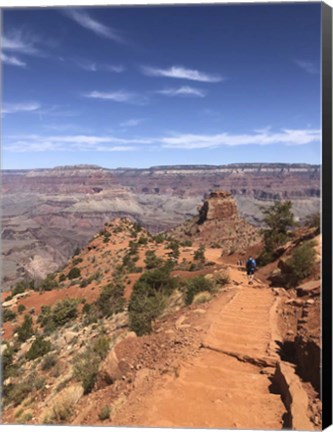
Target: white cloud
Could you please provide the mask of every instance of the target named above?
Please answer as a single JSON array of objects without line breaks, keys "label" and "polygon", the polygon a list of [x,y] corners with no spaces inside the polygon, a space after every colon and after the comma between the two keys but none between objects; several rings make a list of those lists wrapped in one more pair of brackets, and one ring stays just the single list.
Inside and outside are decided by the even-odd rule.
[{"label": "white cloud", "polygon": [[276,144],[295,145],[302,145],[321,141],[321,131],[318,129],[313,129],[295,130],[285,129],[280,132],[270,132],[268,131],[259,133],[234,135],[228,133],[224,133],[212,135],[186,134],[182,134],[171,137],[166,137],[160,139],[163,148],[186,149],[194,149],[215,148],[223,146],[259,145],[272,145]]},{"label": "white cloud", "polygon": [[320,71],[318,66],[311,62],[302,60],[295,60],[295,63],[302,69],[309,74],[319,74]]},{"label": "white cloud", "polygon": [[138,147],[132,146],[122,146],[124,147],[118,146],[110,147],[102,146],[98,146],[97,148],[96,146],[96,151],[105,152],[128,152],[138,150]]},{"label": "white cloud", "polygon": [[19,135],[7,137],[3,148],[7,151],[14,152],[74,151],[118,152],[127,152],[142,149],[148,150],[150,149],[157,150],[161,148],[186,150],[197,149],[209,149],[227,146],[233,146],[258,145],[262,146],[273,145],[281,145],[299,146],[312,143],[321,143],[321,133],[320,129],[284,129],[278,132],[266,131],[266,132],[247,134],[237,134],[223,133],[211,135],[195,134],[174,134],[173,136],[120,138],[112,135],[90,135],[86,134],[76,135]]},{"label": "white cloud", "polygon": [[6,54],[2,53],[1,54],[1,61],[6,64],[14,66],[23,67],[23,68],[26,67],[26,63],[19,59],[19,58],[12,56],[7,56]]},{"label": "white cloud", "polygon": [[146,105],[150,99],[146,95],[135,93],[130,92],[123,90],[118,90],[116,91],[107,92],[101,91],[93,91],[86,93],[82,94],[83,97],[94,99],[105,100],[123,103],[128,103],[136,105]]},{"label": "white cloud", "polygon": [[134,95],[131,93],[125,91],[119,90],[121,91],[108,92],[92,91],[88,93],[84,94],[84,97],[91,98],[106,100],[110,100],[118,102],[127,102],[133,99]]},{"label": "white cloud", "polygon": [[117,73],[121,73],[125,71],[125,67],[121,65],[100,64],[90,61],[78,61],[77,64],[81,69],[91,72],[106,71]]},{"label": "white cloud", "polygon": [[2,41],[2,49],[5,51],[16,52],[27,55],[41,55],[41,50],[35,46],[39,41],[37,37],[29,33],[25,33],[19,30],[13,30],[7,34],[3,36]]},{"label": "white cloud", "polygon": [[172,88],[161,90],[156,91],[156,94],[157,93],[168,96],[191,96],[204,97],[206,96],[206,92],[201,89],[191,87],[187,86],[186,86],[181,87],[176,89]]},{"label": "white cloud", "polygon": [[82,135],[34,135],[19,135],[7,137],[6,142],[3,148],[7,151],[14,152],[34,152],[57,151],[92,151],[123,152],[132,151],[136,150],[138,145],[147,144],[151,143],[151,139],[127,139],[110,136]]},{"label": "white cloud", "polygon": [[196,81],[213,83],[222,81],[223,77],[216,75],[209,74],[195,70],[187,69],[181,66],[172,66],[167,69],[163,69],[151,67],[143,66],[142,71],[145,75],[149,76],[164,77],[168,77],[172,78],[192,80]]},{"label": "white cloud", "polygon": [[92,18],[88,13],[82,10],[70,9],[64,11],[65,15],[72,19],[77,23],[83,27],[91,31],[97,35],[105,38],[113,40],[120,43],[124,43],[124,40],[117,30],[115,30],[110,27],[108,27]]},{"label": "white cloud", "polygon": [[12,114],[20,112],[35,112],[39,110],[40,106],[40,104],[35,102],[29,102],[25,103],[5,103],[2,108],[2,113],[5,114]]}]

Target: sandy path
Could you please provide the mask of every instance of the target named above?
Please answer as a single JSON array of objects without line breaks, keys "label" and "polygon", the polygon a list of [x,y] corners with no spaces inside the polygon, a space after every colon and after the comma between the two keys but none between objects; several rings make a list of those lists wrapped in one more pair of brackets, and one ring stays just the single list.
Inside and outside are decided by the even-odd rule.
[{"label": "sandy path", "polygon": [[203,347],[193,361],[182,365],[177,377],[161,380],[148,395],[120,408],[113,421],[114,425],[129,425],[163,427],[230,428],[257,429],[282,429],[282,417],[286,410],[279,395],[270,392],[271,382],[268,375],[262,372],[262,366],[273,364],[276,357],[274,342],[275,334],[274,296],[269,288],[248,287],[243,274],[234,270],[234,275],[240,282],[237,293],[228,304],[223,306],[222,297],[217,297],[213,302],[207,317],[210,321],[210,325],[202,340]]}]

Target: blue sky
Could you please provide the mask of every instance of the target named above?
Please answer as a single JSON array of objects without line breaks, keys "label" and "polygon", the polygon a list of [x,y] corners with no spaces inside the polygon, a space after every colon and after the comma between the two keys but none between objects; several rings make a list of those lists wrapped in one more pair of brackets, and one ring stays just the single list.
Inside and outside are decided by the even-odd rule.
[{"label": "blue sky", "polygon": [[2,169],[37,168],[89,163],[111,168],[122,167],[145,167],[168,164],[223,164],[241,162],[290,162],[321,163],[320,70],[320,3],[285,4],[149,7],[112,7],[3,9],[2,59],[3,72],[2,121]]}]

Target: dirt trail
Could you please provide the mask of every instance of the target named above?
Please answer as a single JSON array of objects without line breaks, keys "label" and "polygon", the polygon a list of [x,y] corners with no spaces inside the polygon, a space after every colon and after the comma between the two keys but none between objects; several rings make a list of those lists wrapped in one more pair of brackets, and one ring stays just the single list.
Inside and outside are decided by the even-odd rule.
[{"label": "dirt trail", "polygon": [[274,393],[272,383],[269,376],[273,371],[272,367],[277,359],[275,342],[276,330],[275,297],[269,287],[254,285],[249,287],[243,273],[232,268],[232,278],[238,286],[235,295],[225,306],[222,295],[213,300],[207,318],[210,322],[207,330],[202,337],[202,348],[197,356],[190,362],[183,363],[175,376],[162,379],[146,394],[132,393],[126,403],[117,410],[111,424],[163,427],[229,428],[258,429],[281,429],[283,425],[282,419],[286,410],[280,396]]}]

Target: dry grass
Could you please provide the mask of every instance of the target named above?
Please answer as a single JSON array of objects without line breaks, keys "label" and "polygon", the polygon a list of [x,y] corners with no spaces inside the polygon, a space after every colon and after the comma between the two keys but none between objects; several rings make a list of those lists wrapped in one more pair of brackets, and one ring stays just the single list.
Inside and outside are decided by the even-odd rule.
[{"label": "dry grass", "polygon": [[207,291],[205,291],[197,294],[194,298],[192,303],[195,304],[201,304],[210,301],[212,298],[212,294]]},{"label": "dry grass", "polygon": [[72,385],[64,390],[56,399],[51,409],[45,416],[43,422],[45,424],[55,424],[64,423],[69,420],[73,413],[73,410],[75,405],[83,395],[83,390],[82,386],[78,385]]}]

